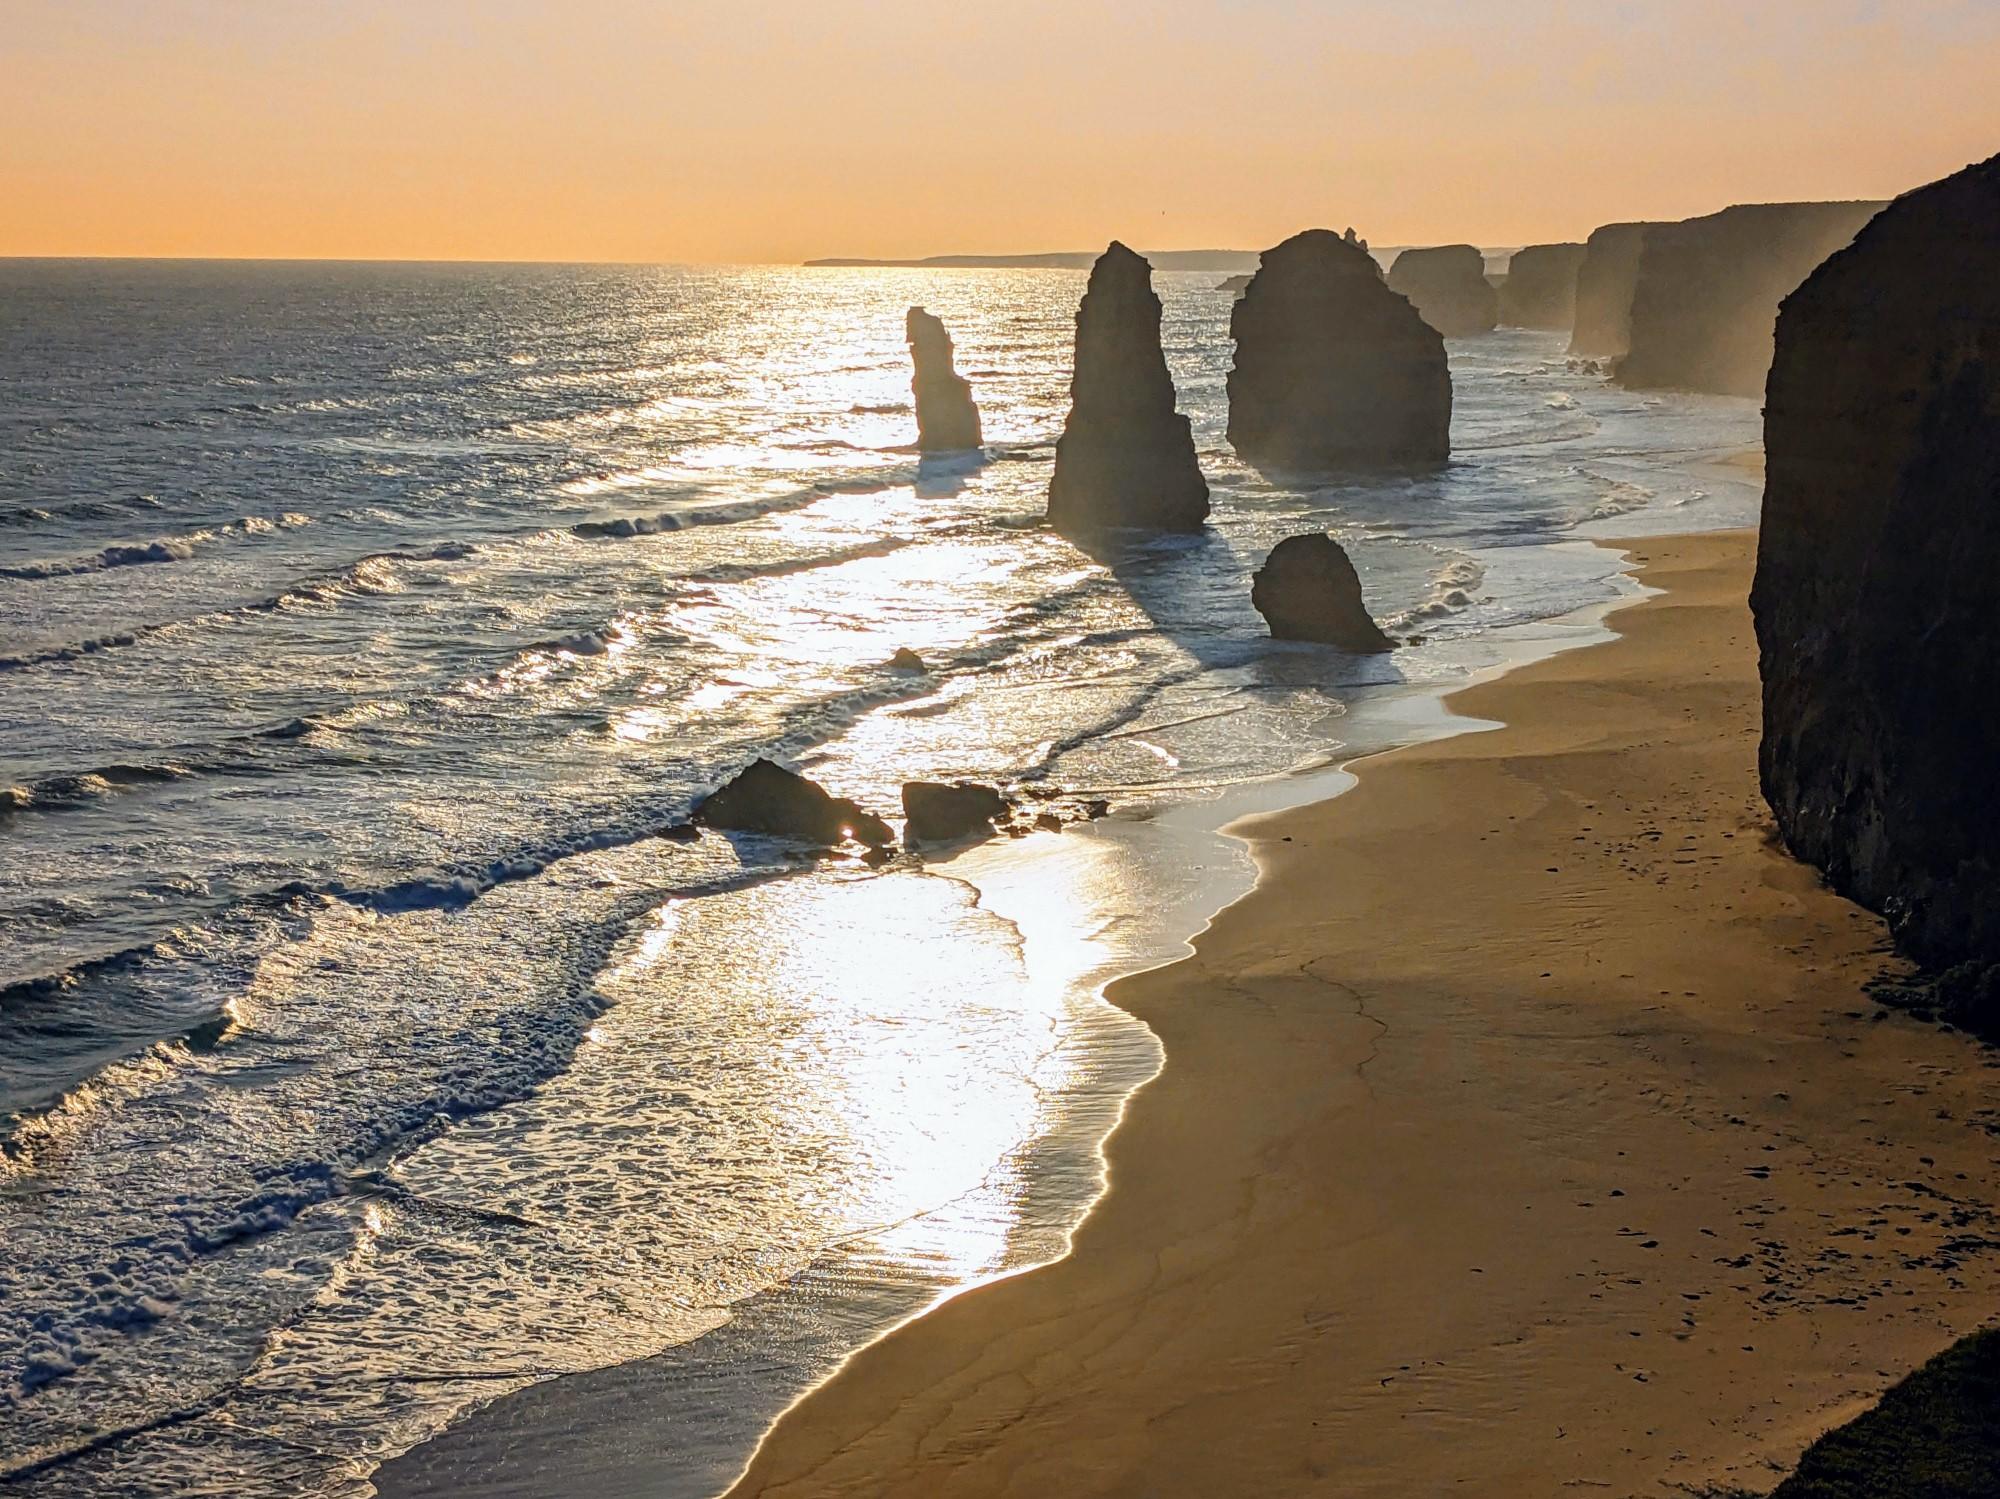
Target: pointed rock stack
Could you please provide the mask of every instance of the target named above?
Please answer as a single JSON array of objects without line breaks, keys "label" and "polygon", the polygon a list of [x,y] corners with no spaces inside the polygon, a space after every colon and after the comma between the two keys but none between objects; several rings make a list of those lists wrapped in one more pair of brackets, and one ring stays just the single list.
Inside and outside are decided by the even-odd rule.
[{"label": "pointed rock stack", "polygon": [[912,386],[918,429],[918,449],[925,452],[978,449],[982,439],[980,418],[967,381],[955,372],[953,343],[942,322],[921,307],[911,307],[906,316],[906,337],[915,367]]},{"label": "pointed rock stack", "polygon": [[1273,638],[1330,644],[1352,652],[1368,653],[1390,651],[1396,643],[1381,630],[1367,610],[1356,571],[1341,545],[1323,532],[1288,537],[1275,548],[1253,578],[1252,603],[1268,622]]},{"label": "pointed rock stack", "polygon": [[1994,579],[2000,576],[2000,156],[1894,201],[1787,297],[1779,314],[1766,398],[1767,481],[1752,602],[1760,651],[1764,728],[1759,760],[1764,792],[1787,844],[1844,894],[1886,915],[1905,950],[1938,968],[1967,963],[1943,996],[1949,1017],[1991,1034],[2000,1018],[2000,803],[1992,784],[2000,756],[2000,611],[1994,607]]},{"label": "pointed rock stack", "polygon": [[1058,530],[1072,534],[1115,528],[1199,531],[1209,512],[1208,490],[1197,461],[1188,418],[1179,415],[1160,340],[1161,304],[1151,287],[1149,262],[1115,241],[1094,265],[1078,314],[1071,411],[1058,444],[1047,517]]},{"label": "pointed rock stack", "polygon": [[1484,257],[1476,247],[1462,244],[1404,250],[1399,254],[1387,278],[1389,288],[1408,297],[1424,321],[1446,337],[1465,337],[1492,332],[1499,317],[1499,295],[1486,277]]},{"label": "pointed rock stack", "polygon": [[1379,265],[1361,244],[1326,230],[1309,230],[1264,253],[1261,268],[1234,309],[1235,364],[1228,378],[1229,440],[1247,461],[1283,468],[1319,469],[1437,466],[1448,459],[1452,389],[1442,338],[1407,301],[1385,285]]}]

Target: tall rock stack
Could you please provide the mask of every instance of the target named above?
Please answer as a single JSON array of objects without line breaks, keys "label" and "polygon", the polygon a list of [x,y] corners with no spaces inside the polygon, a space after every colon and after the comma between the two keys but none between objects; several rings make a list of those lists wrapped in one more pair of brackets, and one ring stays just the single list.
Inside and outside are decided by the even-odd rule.
[{"label": "tall rock stack", "polygon": [[1071,535],[1118,527],[1185,532],[1200,530],[1209,512],[1208,490],[1195,453],[1189,420],[1176,411],[1176,394],[1161,348],[1161,303],[1151,287],[1149,262],[1115,240],[1094,265],[1078,312],[1072,407],[1057,448],[1048,509],[1050,524]]},{"label": "tall rock stack", "polygon": [[1570,331],[1575,324],[1578,276],[1587,248],[1579,242],[1529,246],[1516,251],[1510,260],[1505,281],[1499,288],[1500,322],[1506,326],[1532,329]]},{"label": "tall rock stack", "polygon": [[1992,1006],[2000,957],[2000,800],[1993,782],[2000,759],[2000,428],[2000,156],[1896,200],[1783,302],[1766,399],[1767,486],[1752,599],[1764,687],[1763,788],[1786,842],[1848,896],[1886,915],[1906,951],[1939,968],[1964,962],[1983,965],[1984,977],[1967,983],[1977,1005]]},{"label": "tall rock stack", "polygon": [[1484,257],[1476,247],[1464,244],[1403,250],[1388,273],[1388,288],[1407,296],[1425,322],[1447,337],[1472,336],[1493,331],[1499,316],[1499,295],[1486,277]]},{"label": "tall rock stack", "polygon": [[1229,440],[1246,460],[1279,468],[1310,470],[1439,466],[1448,459],[1452,390],[1442,336],[1384,282],[1380,266],[1361,243],[1326,230],[1308,230],[1269,250],[1231,317],[1237,355],[1228,380]]},{"label": "tall rock stack", "polygon": [[1845,245],[1883,205],[1879,201],[1742,205],[1684,222],[1656,226],[1645,238],[1631,300],[1628,351],[1617,371],[1618,382],[1633,389],[1669,388],[1750,396],[1762,394],[1772,357],[1772,335],[1779,305],[1826,257]]},{"label": "tall rock stack", "polygon": [[955,372],[953,343],[941,320],[920,307],[910,307],[906,317],[906,336],[914,366],[912,387],[918,430],[918,449],[925,452],[977,449],[982,441],[980,418],[967,381]]},{"label": "tall rock stack", "polygon": [[1640,258],[1648,234],[1656,224],[1636,222],[1601,226],[1587,238],[1584,258],[1578,270],[1572,337],[1569,349],[1570,354],[1600,358],[1623,356],[1629,347],[1631,311]]}]

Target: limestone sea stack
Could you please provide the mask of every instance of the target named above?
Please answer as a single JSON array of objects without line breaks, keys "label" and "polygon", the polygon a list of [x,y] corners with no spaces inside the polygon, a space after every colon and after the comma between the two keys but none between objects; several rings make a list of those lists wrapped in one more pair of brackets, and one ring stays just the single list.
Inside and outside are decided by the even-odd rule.
[{"label": "limestone sea stack", "polygon": [[2000,800],[1992,784],[2000,756],[2000,612],[1993,601],[2000,572],[2000,156],[1895,200],[1783,302],[1766,398],[1767,483],[1752,596],[1763,683],[1762,787],[1786,842],[1843,893],[1885,915],[1905,950],[1929,965],[1982,964],[1976,997],[1991,1006],[2000,956]]},{"label": "limestone sea stack", "polygon": [[1252,603],[1266,620],[1275,639],[1320,642],[1360,654],[1392,650],[1395,642],[1381,630],[1367,610],[1357,573],[1343,548],[1331,537],[1321,532],[1288,537],[1275,548],[1253,578]]},{"label": "limestone sea stack", "polygon": [[924,452],[957,451],[979,448],[982,439],[980,418],[967,381],[955,372],[953,343],[941,320],[920,307],[910,307],[906,317],[906,337],[915,367],[912,385],[918,429],[918,449]]},{"label": "limestone sea stack", "polygon": [[1527,246],[1515,252],[1510,261],[1505,282],[1499,288],[1499,319],[1502,325],[1528,329],[1570,331],[1575,323],[1578,276],[1587,248],[1579,242]]},{"label": "limestone sea stack", "polygon": [[1188,419],[1176,411],[1176,393],[1161,348],[1161,303],[1152,289],[1148,261],[1115,240],[1095,263],[1078,312],[1071,409],[1057,448],[1048,506],[1048,521],[1069,535],[1114,528],[1188,532],[1200,530],[1209,512],[1209,491],[1198,464]]},{"label": "limestone sea stack", "polygon": [[1570,354],[1595,358],[1620,358],[1629,348],[1631,310],[1640,257],[1647,235],[1656,225],[1643,221],[1602,226],[1589,236],[1578,272]]},{"label": "limestone sea stack", "polygon": [[1229,440],[1249,462],[1300,470],[1434,467],[1448,460],[1452,390],[1442,336],[1384,283],[1381,268],[1362,242],[1324,230],[1308,230],[1269,250],[1231,315],[1236,359],[1228,378]]},{"label": "limestone sea stack", "polygon": [[1498,322],[1498,294],[1486,277],[1484,257],[1476,247],[1462,244],[1402,250],[1388,273],[1388,287],[1408,297],[1424,321],[1446,337],[1465,337],[1491,332]]},{"label": "limestone sea stack", "polygon": [[1658,225],[1645,237],[1632,296],[1628,353],[1616,370],[1619,383],[1635,389],[1669,388],[1747,396],[1762,395],[1772,356],[1772,334],[1780,301],[1881,209],[1879,201],[1742,205],[1679,223]]}]

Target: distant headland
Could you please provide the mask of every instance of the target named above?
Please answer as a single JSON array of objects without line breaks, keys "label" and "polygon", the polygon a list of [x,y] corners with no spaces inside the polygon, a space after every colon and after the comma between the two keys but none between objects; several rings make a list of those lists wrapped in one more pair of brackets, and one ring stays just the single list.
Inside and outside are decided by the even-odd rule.
[{"label": "distant headland", "polygon": [[[836,257],[807,260],[804,264],[809,267],[1025,269],[1090,269],[1102,251],[1079,250],[1025,254],[962,254],[903,259]],[[1214,249],[1146,252],[1145,257],[1155,270],[1230,274],[1256,271],[1259,261],[1258,251]]]}]

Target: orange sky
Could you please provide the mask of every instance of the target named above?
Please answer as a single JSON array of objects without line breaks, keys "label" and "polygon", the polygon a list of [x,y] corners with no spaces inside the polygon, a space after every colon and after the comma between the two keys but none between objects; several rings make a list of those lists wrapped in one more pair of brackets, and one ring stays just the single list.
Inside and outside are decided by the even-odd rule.
[{"label": "orange sky", "polygon": [[1993,0],[1232,0],[855,0],[0,0],[0,254],[224,255],[520,259],[743,260],[1097,247],[1115,235],[1144,247],[1262,247],[1307,224],[1354,225],[1378,244],[1472,240],[1489,246],[1574,237],[1615,218],[1684,216],[1751,199],[1887,196],[2000,150],[2000,4]]}]

